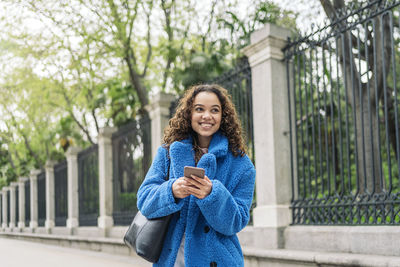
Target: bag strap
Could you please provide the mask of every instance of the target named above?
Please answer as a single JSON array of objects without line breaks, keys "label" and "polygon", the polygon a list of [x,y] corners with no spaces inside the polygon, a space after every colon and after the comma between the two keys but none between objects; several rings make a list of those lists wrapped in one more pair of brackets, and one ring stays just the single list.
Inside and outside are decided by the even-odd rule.
[{"label": "bag strap", "polygon": [[168,181],[169,180],[170,170],[170,162],[171,160],[169,156],[169,149],[167,149],[167,153],[168,163],[167,175],[165,180]]}]

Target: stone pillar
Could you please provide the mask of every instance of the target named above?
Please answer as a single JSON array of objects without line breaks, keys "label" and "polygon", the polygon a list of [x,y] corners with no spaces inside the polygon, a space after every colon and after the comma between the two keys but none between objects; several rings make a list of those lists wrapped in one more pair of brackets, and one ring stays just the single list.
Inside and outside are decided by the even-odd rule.
[{"label": "stone pillar", "polygon": [[78,183],[78,154],[82,149],[78,147],[70,147],[66,153],[68,169],[68,210],[67,227],[71,229],[79,226],[79,206]]},{"label": "stone pillar", "polygon": [[45,180],[46,184],[46,216],[45,227],[48,232],[55,226],[55,185],[54,168],[55,162],[53,161],[47,160],[45,166],[46,176]]},{"label": "stone pillar", "polygon": [[8,227],[8,222],[7,224],[8,218],[8,202],[7,197],[8,191],[8,187],[3,187],[2,190],[2,226],[4,229]]},{"label": "stone pillar", "polygon": [[174,95],[160,92],[150,99],[150,104],[146,106],[148,112],[151,120],[151,132],[152,154],[153,159],[158,148],[162,143],[163,136],[165,127],[168,125],[170,110],[169,109],[172,101],[176,99]]},{"label": "stone pillar", "polygon": [[15,182],[11,182],[9,187],[10,195],[10,221],[9,228],[13,229],[14,228],[16,227],[16,213],[18,212],[18,208],[16,205],[16,189],[18,185],[19,184]]},{"label": "stone pillar", "polygon": [[25,182],[29,181],[28,180],[28,178],[24,177],[22,177],[18,179],[19,197],[19,208],[18,206],[19,212],[19,219],[17,227],[22,230],[25,226]]},{"label": "stone pillar", "polygon": [[112,146],[112,134],[118,130],[112,127],[105,127],[100,129],[98,138],[98,142],[99,172],[99,204],[100,212],[98,220],[98,227],[102,229],[107,229],[111,228],[114,224],[113,219],[113,169]]},{"label": "stone pillar", "polygon": [[31,217],[29,226],[32,230],[38,227],[38,185],[37,176],[42,172],[39,170],[31,170],[30,175],[30,204],[31,208],[30,212]]},{"label": "stone pillar", "polygon": [[[254,228],[260,227],[264,233],[268,233],[270,241],[262,241],[265,248],[277,248],[283,246],[283,229],[291,223],[290,203],[291,193],[290,138],[288,134],[289,128],[286,66],[282,49],[286,44],[286,40],[291,35],[290,31],[272,24],[266,24],[266,26],[251,35],[251,44],[242,50],[248,58],[252,73],[252,85],[255,155],[257,172],[256,179],[257,207],[253,210]],[[266,239],[261,237],[259,239]]]}]

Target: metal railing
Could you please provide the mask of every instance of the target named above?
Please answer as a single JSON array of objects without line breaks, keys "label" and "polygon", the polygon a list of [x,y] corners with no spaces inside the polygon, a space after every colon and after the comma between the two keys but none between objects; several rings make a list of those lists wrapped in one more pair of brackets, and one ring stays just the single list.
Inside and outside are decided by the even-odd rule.
[{"label": "metal railing", "polygon": [[99,215],[99,186],[98,163],[98,145],[96,144],[82,151],[78,155],[78,184],[79,206],[79,226],[97,226],[97,219]]},{"label": "metal railing", "polygon": [[286,57],[288,81],[289,109],[291,129],[290,133],[292,162],[292,206],[293,224],[335,225],[386,224],[400,224],[400,187],[399,183],[400,161],[399,116],[399,98],[398,65],[400,37],[398,33],[399,19],[399,1],[368,1],[356,10],[342,10],[330,24],[305,37],[291,42],[284,50]]},{"label": "metal railing", "polygon": [[42,228],[45,224],[46,216],[46,175],[44,171],[42,171],[37,177],[37,191],[38,197],[37,195],[38,203],[38,226]]},{"label": "metal railing", "polygon": [[31,209],[30,205],[31,201],[30,196],[30,180],[29,180],[25,182],[25,226],[29,227],[29,223],[31,218]]},{"label": "metal railing", "polygon": [[239,61],[237,65],[232,69],[224,73],[215,79],[209,82],[218,84],[227,89],[232,97],[232,101],[234,104],[239,117],[241,121],[248,149],[248,154],[252,161],[255,162],[254,151],[253,115],[252,94],[251,68],[246,57],[242,57]]},{"label": "metal railing", "polygon": [[54,176],[55,182],[54,180],[55,194],[55,226],[66,226],[66,222],[68,214],[68,174],[67,161],[65,160],[58,163],[54,166]]},{"label": "metal railing", "polygon": [[10,205],[11,207],[10,202],[10,192],[8,192],[10,191],[6,192],[7,204],[7,220],[6,222],[8,226],[10,222]]},{"label": "metal railing", "polygon": [[133,122],[120,128],[117,132],[112,135],[113,159],[113,189],[114,195],[113,204],[113,217],[115,225],[129,225],[137,212],[136,197],[137,190],[142,182],[151,163],[151,123],[150,119],[142,119],[137,122]]},{"label": "metal railing", "polygon": [[17,185],[15,193],[16,203],[15,208],[16,206],[15,216],[16,217],[15,221],[17,225],[19,221],[19,188]]}]

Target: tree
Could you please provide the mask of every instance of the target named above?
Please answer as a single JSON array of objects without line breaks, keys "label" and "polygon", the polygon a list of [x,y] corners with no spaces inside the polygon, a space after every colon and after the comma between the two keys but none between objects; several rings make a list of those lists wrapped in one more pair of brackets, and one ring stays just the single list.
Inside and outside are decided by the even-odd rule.
[{"label": "tree", "polygon": [[[364,193],[364,181],[363,177],[366,177],[366,189],[370,192],[381,192],[383,188],[380,179],[382,172],[380,161],[379,144],[379,127],[377,113],[367,111],[370,110],[376,111],[380,101],[384,101],[385,96],[383,83],[387,80],[389,71],[384,76],[384,71],[389,69],[392,55],[390,43],[390,39],[392,35],[389,20],[389,16],[375,16],[372,22],[373,28],[366,27],[367,31],[364,34],[364,40],[361,45],[356,43],[361,40],[355,36],[354,32],[349,30],[341,36],[344,45],[338,45],[338,54],[342,71],[348,77],[354,77],[354,82],[350,79],[345,79],[348,98],[348,105],[355,109],[357,128],[356,138],[358,148],[364,148],[357,151],[358,165],[366,168],[359,168],[360,188]],[[344,29],[349,22],[344,19],[340,20],[339,16],[347,14],[343,12],[346,8],[354,9],[363,5],[357,1],[348,2],[346,6],[345,0],[337,0],[333,1],[325,0],[319,0],[322,6],[331,23],[337,23],[336,29]],[[361,69],[357,69],[356,60],[363,60],[367,65],[371,75],[367,76],[367,81],[362,81],[360,77],[366,77]],[[355,85],[362,84],[361,93],[354,94],[352,89]],[[389,119],[394,130],[394,119]],[[379,4],[371,7],[373,9],[379,8]],[[390,96],[393,92],[393,88],[388,93]],[[384,51],[374,53],[374,49],[377,51]],[[364,143],[363,140],[369,140]]]},{"label": "tree", "polygon": [[[324,74],[319,74],[316,68],[311,75],[322,81],[323,79],[330,80],[332,76],[339,79],[333,82],[338,89],[342,103],[334,102],[337,109],[345,108],[354,111],[354,143],[352,147],[358,168],[354,175],[358,177],[360,193],[381,193],[385,187],[385,166],[392,164],[391,156],[393,152],[397,161],[399,161],[396,137],[396,111],[395,101],[397,97],[396,86],[393,77],[394,64],[392,58],[398,58],[398,53],[393,49],[397,42],[394,28],[398,28],[396,13],[393,13],[393,24],[389,15],[376,13],[386,7],[391,5],[391,1],[356,1],[334,0],[319,0],[319,7],[300,1],[310,9],[314,8],[313,13],[318,13],[314,9],[321,9],[328,21],[317,29],[307,26],[313,32],[308,34],[307,44],[313,52],[300,60],[313,61],[318,57],[329,56],[336,62],[330,63],[327,57],[320,61]],[[325,116],[333,121],[337,111],[334,106],[331,110],[325,109]],[[339,135],[336,127],[342,122],[337,122],[335,127],[329,129],[336,139]],[[310,87],[321,88],[317,81],[305,81]],[[388,131],[382,129],[381,118],[388,121]],[[337,70],[335,75],[328,69],[330,65]],[[316,101],[318,90],[314,90],[314,97]],[[320,114],[316,106],[313,114]],[[387,144],[382,144],[382,140],[387,140]],[[306,74],[304,79],[311,79]],[[393,36],[395,44],[390,40]],[[331,149],[336,150],[336,146]]]},{"label": "tree", "polygon": [[[84,147],[95,142],[99,128],[107,125],[120,126],[140,117],[147,117],[146,108],[150,92],[169,91],[179,94],[186,88],[194,83],[210,80],[230,67],[239,56],[237,43],[261,25],[268,11],[258,0],[259,11],[255,16],[239,15],[238,0],[181,1],[175,0],[151,1],[147,0],[129,1],[109,0],[91,1],[74,0],[70,1],[19,0],[15,1],[5,0],[0,4],[6,15],[0,17],[0,25],[2,29],[0,45],[0,63],[6,70],[0,74],[1,103],[5,107],[1,121],[5,123],[4,134],[15,165],[40,167],[48,157],[58,157],[72,144]],[[232,27],[239,25],[244,31],[232,38],[228,34],[236,32],[227,26],[227,20]],[[25,173],[17,170],[18,175]]]}]

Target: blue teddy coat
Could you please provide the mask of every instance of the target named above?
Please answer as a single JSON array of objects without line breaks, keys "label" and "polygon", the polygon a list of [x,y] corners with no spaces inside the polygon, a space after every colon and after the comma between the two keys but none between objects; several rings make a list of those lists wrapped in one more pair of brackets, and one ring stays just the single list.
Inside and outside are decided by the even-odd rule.
[{"label": "blue teddy coat", "polygon": [[[185,231],[184,257],[186,266],[196,267],[215,266],[244,266],[243,254],[236,234],[246,226],[250,217],[250,208],[253,196],[255,177],[255,171],[254,166],[248,157],[234,156],[228,148],[228,139],[219,132],[213,135],[207,154],[202,156],[196,167],[205,168],[205,173],[213,183],[211,193],[203,199],[199,199],[192,195],[176,201],[172,192],[172,184],[179,178],[183,176],[184,166],[195,166],[194,153],[192,149],[192,138],[174,142],[170,146],[169,156],[166,148],[160,147],[146,176],[137,194],[138,200],[137,205],[142,214],[149,218],[155,218],[174,213],[169,228],[160,258],[153,266],[174,266],[177,254],[184,233]],[[171,168],[169,180],[165,180],[168,171],[169,159]]]}]

